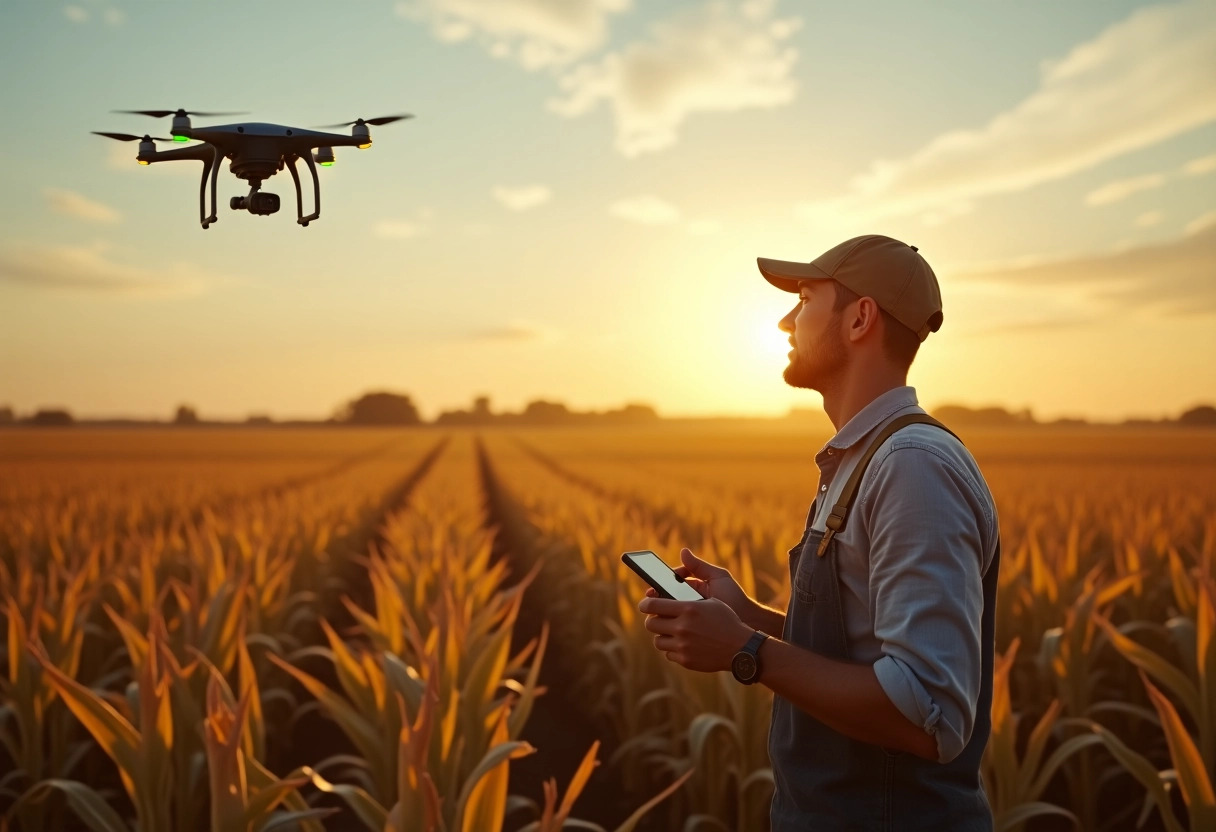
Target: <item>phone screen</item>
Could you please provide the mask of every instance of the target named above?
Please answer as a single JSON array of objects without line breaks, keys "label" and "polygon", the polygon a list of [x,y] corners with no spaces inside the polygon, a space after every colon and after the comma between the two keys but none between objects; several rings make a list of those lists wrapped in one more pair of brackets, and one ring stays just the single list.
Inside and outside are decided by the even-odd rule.
[{"label": "phone screen", "polygon": [[625,553],[624,557],[633,563],[637,569],[643,572],[666,591],[668,595],[676,600],[702,600],[701,594],[695,589],[686,583],[679,580],[673,570],[653,552],[647,551]]}]

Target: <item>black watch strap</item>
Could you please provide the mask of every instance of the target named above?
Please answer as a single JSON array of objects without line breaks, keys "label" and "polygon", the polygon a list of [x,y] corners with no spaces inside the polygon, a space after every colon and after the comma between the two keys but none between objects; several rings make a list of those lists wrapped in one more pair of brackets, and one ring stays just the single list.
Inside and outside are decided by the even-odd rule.
[{"label": "black watch strap", "polygon": [[751,637],[747,643],[742,649],[756,657],[759,648],[763,641],[769,637],[767,633],[757,630]]}]

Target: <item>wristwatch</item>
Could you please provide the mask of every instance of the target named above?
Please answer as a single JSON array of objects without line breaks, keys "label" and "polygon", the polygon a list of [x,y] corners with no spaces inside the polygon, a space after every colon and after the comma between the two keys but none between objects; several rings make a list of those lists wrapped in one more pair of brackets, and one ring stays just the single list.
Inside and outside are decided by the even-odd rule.
[{"label": "wristwatch", "polygon": [[736,680],[743,684],[753,684],[759,680],[761,669],[758,654],[758,650],[763,641],[769,637],[767,633],[756,631],[745,645],[732,659],[731,670]]}]

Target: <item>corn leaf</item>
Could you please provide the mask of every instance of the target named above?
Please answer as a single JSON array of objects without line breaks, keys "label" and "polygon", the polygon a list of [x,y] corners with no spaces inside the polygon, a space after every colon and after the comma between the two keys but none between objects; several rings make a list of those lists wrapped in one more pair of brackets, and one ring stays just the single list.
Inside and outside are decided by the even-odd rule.
[{"label": "corn leaf", "polygon": [[1200,828],[1207,825],[1206,820],[1216,825],[1216,798],[1203,761],[1196,746],[1171,703],[1141,672],[1141,678],[1160,717],[1184,799],[1191,813],[1194,826],[1197,822]]},{"label": "corn leaf", "polygon": [[34,802],[44,799],[47,793],[52,790],[58,791],[64,795],[70,808],[93,832],[130,832],[130,828],[100,794],[82,782],[70,780],[53,778],[40,781],[24,793],[8,810],[6,814],[11,816],[26,801]]}]

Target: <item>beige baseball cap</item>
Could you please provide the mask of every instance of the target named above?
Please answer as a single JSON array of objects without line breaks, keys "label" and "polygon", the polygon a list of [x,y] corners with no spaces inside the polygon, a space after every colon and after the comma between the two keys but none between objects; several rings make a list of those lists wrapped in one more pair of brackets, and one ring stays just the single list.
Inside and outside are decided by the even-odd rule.
[{"label": "beige baseball cap", "polygon": [[935,274],[916,247],[882,235],[863,235],[846,240],[808,263],[757,258],[759,270],[770,283],[788,292],[799,293],[799,281],[810,279],[834,279],[860,296],[869,296],[884,310],[915,333],[921,342],[940,328],[943,318],[940,290]]}]

